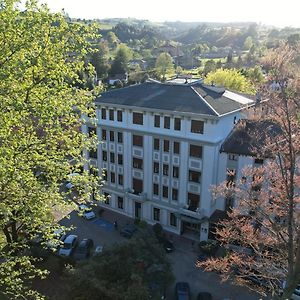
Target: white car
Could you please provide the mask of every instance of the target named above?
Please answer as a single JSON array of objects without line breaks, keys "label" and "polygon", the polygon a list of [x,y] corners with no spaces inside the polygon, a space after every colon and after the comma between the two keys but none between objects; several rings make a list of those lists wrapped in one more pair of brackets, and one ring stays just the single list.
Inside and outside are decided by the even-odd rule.
[{"label": "white car", "polygon": [[99,245],[97,245],[94,252],[94,256],[99,254],[103,252],[103,246]]},{"label": "white car", "polygon": [[78,241],[78,237],[75,235],[71,235],[73,234],[69,235],[65,238],[63,246],[60,248],[58,253],[60,256],[64,256],[68,257],[72,255],[72,253],[76,246]]},{"label": "white car", "polygon": [[79,214],[83,216],[83,218],[84,218],[88,220],[92,219],[96,217],[95,213],[93,212],[91,208],[84,204],[82,204],[78,206],[78,208]]},{"label": "white car", "polygon": [[76,186],[72,183],[72,179],[75,177],[79,176],[81,174],[77,173],[72,173],[68,175],[68,180],[66,182],[65,187],[68,189],[72,189]]}]

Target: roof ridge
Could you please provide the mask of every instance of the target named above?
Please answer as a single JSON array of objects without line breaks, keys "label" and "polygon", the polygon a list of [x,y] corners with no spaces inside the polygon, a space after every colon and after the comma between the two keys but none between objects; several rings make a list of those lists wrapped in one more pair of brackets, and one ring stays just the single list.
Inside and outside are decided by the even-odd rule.
[{"label": "roof ridge", "polygon": [[211,110],[218,116],[220,116],[220,114],[206,101],[198,92],[193,86],[190,86],[191,89],[198,95]]}]

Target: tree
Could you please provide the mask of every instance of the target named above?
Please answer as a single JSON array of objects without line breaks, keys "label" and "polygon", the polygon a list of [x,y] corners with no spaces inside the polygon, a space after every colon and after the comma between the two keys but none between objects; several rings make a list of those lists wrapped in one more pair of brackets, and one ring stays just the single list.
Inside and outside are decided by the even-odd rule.
[{"label": "tree", "polygon": [[114,74],[112,75],[119,74],[123,74],[127,72],[128,70],[128,63],[132,56],[132,53],[129,47],[124,44],[121,44],[117,49],[116,54],[114,59],[110,70],[110,74]]},{"label": "tree", "polygon": [[[121,300],[150,299],[150,295],[155,299],[161,299],[152,294],[165,289],[173,279],[170,265],[166,258],[164,250],[157,242],[156,238],[149,232],[145,231],[136,238],[126,243],[116,245],[104,251],[102,254],[95,257],[86,263],[80,265],[76,268],[72,269],[66,274],[69,287],[68,299],[85,299],[89,298],[111,300]],[[150,292],[152,287],[156,288]]]},{"label": "tree", "polygon": [[97,46],[96,50],[91,56],[90,61],[91,63],[94,67],[96,71],[98,79],[99,78],[103,78],[107,77],[110,66],[108,62],[109,50],[108,43],[104,41],[105,42],[100,42]]},{"label": "tree", "polygon": [[162,79],[165,80],[165,77],[168,72],[173,72],[174,68],[172,58],[169,53],[164,52],[159,55],[156,60],[155,67],[156,71],[161,78],[162,75]]},{"label": "tree", "polygon": [[251,94],[255,93],[254,88],[249,80],[239,72],[235,69],[219,69],[214,72],[211,72],[207,75],[205,79],[205,83],[209,84],[214,83],[218,85],[221,85],[225,87],[234,91]]},{"label": "tree", "polygon": [[[231,243],[235,243],[252,250],[254,255],[246,255],[241,253],[229,252],[222,258],[209,260],[206,264],[206,270],[217,270],[228,273],[224,277],[233,276],[239,283],[251,286],[249,280],[250,276],[260,279],[262,284],[254,288],[262,293],[272,292],[282,299],[290,299],[293,292],[300,281],[300,204],[299,192],[300,188],[299,165],[300,139],[299,108],[300,99],[299,76],[299,65],[296,60],[299,55],[299,47],[294,49],[287,44],[269,53],[263,62],[270,67],[269,80],[276,81],[280,87],[275,91],[268,89],[262,90],[269,99],[261,111],[256,108],[252,117],[257,122],[265,121],[273,124],[263,131],[255,131],[251,133],[252,140],[265,141],[260,147],[253,147],[254,156],[265,159],[265,164],[258,168],[249,166],[243,172],[242,178],[231,184],[224,183],[215,190],[216,195],[234,197],[236,204],[229,216],[229,220],[221,222],[220,227],[217,231],[217,238],[225,246]],[[278,293],[283,281],[287,281],[281,297]],[[277,130],[273,131],[274,125]]]},{"label": "tree", "polygon": [[215,71],[217,67],[216,68],[216,63],[215,61],[211,59],[212,60],[207,60],[205,63],[203,72],[204,74],[205,75],[206,75],[211,72],[214,72]]},{"label": "tree", "polygon": [[[79,114],[93,113],[92,93],[76,87],[79,81],[78,73],[92,69],[85,69],[84,57],[91,49],[87,41],[94,39],[91,29],[85,25],[68,23],[62,14],[51,14],[45,6],[38,6],[34,1],[26,3],[26,10],[22,13],[17,7],[17,0],[0,0],[0,42],[1,46],[0,59],[0,204],[0,229],[1,233],[0,256],[0,291],[5,293],[10,298],[18,298],[37,297],[37,293],[30,288],[30,281],[36,276],[45,276],[45,272],[41,271],[35,264],[35,260],[30,253],[29,245],[32,239],[38,235],[46,239],[53,237],[54,209],[63,211],[68,203],[64,194],[60,192],[61,184],[68,174],[79,171],[84,161],[81,152],[83,148],[90,149],[96,146],[96,141],[89,139],[78,130],[83,122]],[[84,173],[80,178],[83,186],[77,186],[79,199],[87,199],[93,187],[99,181]],[[67,160],[72,158],[75,163],[72,167]]]},{"label": "tree", "polygon": [[253,42],[252,38],[253,37],[249,36],[245,39],[243,47],[245,51],[246,50],[250,50],[251,46],[252,48]]},{"label": "tree", "polygon": [[262,84],[265,80],[264,76],[260,67],[258,66],[256,66],[256,67],[248,69],[245,71],[245,75],[253,84],[257,86]]}]

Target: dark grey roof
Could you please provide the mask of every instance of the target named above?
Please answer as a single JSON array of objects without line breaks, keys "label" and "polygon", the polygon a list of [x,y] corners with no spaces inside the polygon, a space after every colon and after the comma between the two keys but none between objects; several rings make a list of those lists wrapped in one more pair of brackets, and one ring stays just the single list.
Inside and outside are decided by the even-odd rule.
[{"label": "dark grey roof", "polygon": [[242,96],[235,93],[230,93],[229,97],[227,94],[229,92],[215,87],[210,87],[206,86],[201,83],[193,84],[175,84],[155,82],[144,82],[146,83],[108,91],[101,94],[95,101],[99,104],[112,104],[137,107],[171,111],[192,113],[216,116],[231,112],[242,108],[247,105],[255,103],[249,99],[244,98],[248,103],[241,104],[239,99],[231,99],[233,98]]},{"label": "dark grey roof", "polygon": [[240,120],[232,130],[223,143],[221,147],[220,152],[230,153],[249,156],[256,156],[258,152],[264,152],[265,157],[271,154],[266,152],[263,148],[268,142],[273,141],[279,137],[282,131],[278,125],[271,121],[265,120],[261,121],[245,120]]}]

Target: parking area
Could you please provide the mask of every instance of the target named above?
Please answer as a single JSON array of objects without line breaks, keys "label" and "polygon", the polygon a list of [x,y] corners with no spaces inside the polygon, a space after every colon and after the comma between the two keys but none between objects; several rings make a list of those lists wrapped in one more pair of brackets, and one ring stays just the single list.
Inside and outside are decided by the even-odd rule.
[{"label": "parking area", "polygon": [[[175,248],[174,252],[167,254],[171,262],[175,279],[174,284],[170,286],[167,292],[167,299],[174,299],[175,282],[182,281],[188,282],[190,286],[192,295],[192,299],[196,299],[198,293],[203,291],[210,292],[215,300],[222,300],[226,299],[235,300],[241,299],[246,300],[260,299],[259,295],[250,292],[245,288],[236,286],[226,282],[222,283],[219,275],[212,272],[205,272],[195,266],[197,255],[197,250],[195,244],[188,240],[181,237],[168,235],[173,240]],[[92,238],[95,246],[100,245],[106,247],[121,242],[126,241],[126,238],[122,237],[113,225],[115,220],[118,224],[118,229],[129,223],[133,223],[133,220],[125,216],[106,210],[99,217],[96,212],[96,218],[91,220],[87,220],[79,216],[77,212],[73,211],[68,218],[64,218],[60,222],[61,225],[74,227],[70,232],[77,234],[80,240],[84,238]]]}]

